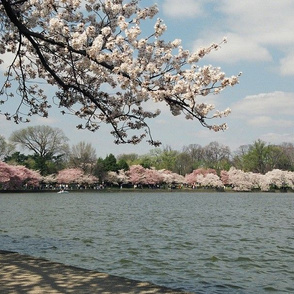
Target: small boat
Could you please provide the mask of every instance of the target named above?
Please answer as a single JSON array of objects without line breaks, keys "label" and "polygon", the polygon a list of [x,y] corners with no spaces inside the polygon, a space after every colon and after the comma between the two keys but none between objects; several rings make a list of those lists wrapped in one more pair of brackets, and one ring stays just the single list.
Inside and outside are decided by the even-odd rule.
[{"label": "small boat", "polygon": [[62,194],[60,193],[70,193],[66,190],[61,190],[56,193]]}]

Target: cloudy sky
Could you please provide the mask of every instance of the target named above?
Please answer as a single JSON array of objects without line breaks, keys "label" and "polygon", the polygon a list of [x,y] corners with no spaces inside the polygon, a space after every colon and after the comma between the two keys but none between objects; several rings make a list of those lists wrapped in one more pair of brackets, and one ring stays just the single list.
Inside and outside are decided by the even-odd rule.
[{"label": "cloudy sky", "polygon": [[[168,28],[164,39],[172,40],[178,38],[182,40],[183,47],[192,51],[204,46],[208,46],[213,42],[217,43],[222,41],[223,37],[227,37],[228,43],[223,45],[221,49],[205,57],[204,63],[220,66],[227,75],[236,75],[241,72],[240,84],[226,90],[217,96],[207,97],[202,101],[211,101],[216,105],[216,109],[223,110],[228,107],[232,109],[232,114],[224,120],[229,124],[229,128],[226,132],[216,133],[205,129],[196,121],[186,121],[183,116],[174,117],[168,113],[168,109],[162,109],[162,114],[150,124],[153,129],[153,138],[161,140],[164,146],[170,146],[174,149],[181,150],[183,146],[191,144],[199,144],[204,146],[213,141],[229,146],[233,152],[241,145],[253,143],[256,139],[260,139],[268,143],[277,144],[284,142],[294,143],[294,43],[294,0],[248,0],[244,1],[228,0],[187,0],[183,1],[173,0],[142,0],[143,4],[157,3],[160,10],[159,18],[163,19]],[[134,152],[140,154],[146,153],[153,148],[145,142],[135,146],[115,145],[107,127],[103,127],[95,133],[75,130],[77,119],[60,115],[57,109],[53,111],[47,120],[35,118],[32,124],[45,124],[63,129],[71,145],[83,140],[92,144],[96,149],[97,155],[103,157],[110,153],[117,154]],[[24,125],[16,125],[6,121],[0,116],[1,129],[0,134],[8,138],[12,131],[25,127]]]}]

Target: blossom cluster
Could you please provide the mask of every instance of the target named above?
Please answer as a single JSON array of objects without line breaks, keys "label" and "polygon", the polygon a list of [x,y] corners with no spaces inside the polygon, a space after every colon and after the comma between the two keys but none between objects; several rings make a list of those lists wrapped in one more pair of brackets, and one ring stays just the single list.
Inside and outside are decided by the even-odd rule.
[{"label": "blossom cluster", "polygon": [[24,187],[38,187],[40,182],[42,179],[42,177],[39,172],[31,170],[23,166],[17,165],[16,166],[7,164],[8,163],[2,162],[0,160],[0,185],[1,189],[6,190],[23,188]]},{"label": "blossom cluster", "polygon": [[[245,172],[232,167],[229,171],[222,170],[218,176],[216,170],[199,168],[184,176],[178,174],[165,169],[159,170],[152,168],[145,168],[140,165],[132,165],[128,171],[120,170],[117,172],[112,171],[108,172],[105,181],[111,184],[118,185],[131,184],[135,186],[143,185],[146,186],[159,186],[164,184],[184,186],[192,188],[210,188],[221,189],[226,187],[231,188],[235,191],[250,191],[254,190],[269,191],[272,189],[289,189],[294,190],[294,172],[275,169],[264,174]],[[0,161],[0,189],[17,189],[27,187],[37,187],[42,183],[50,185],[58,184],[61,185],[82,185],[89,186],[96,185],[102,180],[90,174],[84,173],[81,169],[75,168],[68,168],[60,171],[55,175],[50,175],[43,177],[36,171],[28,169],[23,166],[15,166],[9,165]]]},{"label": "blossom cluster", "polygon": [[[214,50],[218,50],[223,42],[199,49],[195,52],[190,52],[182,47],[180,39],[166,41],[162,38],[167,28],[161,19],[156,19],[152,33],[144,36],[141,22],[148,18],[152,20],[159,11],[156,5],[141,9],[139,1],[107,0],[68,0],[31,0],[27,1],[1,1],[0,14],[3,20],[1,35],[0,55],[9,52],[16,54],[6,74],[6,80],[0,92],[9,98],[14,95],[21,95],[20,105],[14,114],[6,113],[8,119],[12,118],[17,122],[24,120],[20,113],[25,111],[22,106],[28,107],[27,116],[38,114],[48,117],[48,110],[51,106],[44,92],[35,86],[30,86],[33,80],[37,83],[44,79],[48,84],[58,86],[55,98],[59,106],[65,109],[63,113],[70,112],[86,121],[77,128],[86,128],[93,131],[98,129],[102,123],[111,124],[116,143],[138,143],[148,135],[150,144],[157,145],[157,141],[153,139],[146,120],[159,116],[160,111],[156,108],[151,111],[144,110],[143,105],[149,100],[166,103],[173,115],[184,114],[187,119],[196,119],[204,126],[216,131],[227,129],[227,124],[211,125],[207,122],[209,118],[224,117],[230,113],[229,109],[222,111],[215,110],[213,105],[201,101],[201,97],[212,93],[217,94],[224,89],[238,83],[239,75],[228,77],[218,67],[197,65],[198,61]],[[6,87],[12,83],[14,87]],[[13,91],[17,85],[18,89]]]},{"label": "blossom cluster", "polygon": [[62,185],[75,184],[83,185],[84,184],[90,185],[94,184],[98,182],[98,178],[94,176],[89,174],[85,174],[81,169],[77,168],[68,168],[58,172],[56,175],[50,175],[43,178],[43,182],[48,184],[57,183]]},{"label": "blossom cluster", "polygon": [[272,189],[272,188],[277,189],[294,189],[294,172],[275,169],[264,174],[255,173],[251,172],[245,172],[241,170],[236,169],[232,167],[229,171],[223,171],[221,177],[221,178],[225,184],[232,187],[236,191],[249,191],[257,189],[263,191],[268,191]]}]

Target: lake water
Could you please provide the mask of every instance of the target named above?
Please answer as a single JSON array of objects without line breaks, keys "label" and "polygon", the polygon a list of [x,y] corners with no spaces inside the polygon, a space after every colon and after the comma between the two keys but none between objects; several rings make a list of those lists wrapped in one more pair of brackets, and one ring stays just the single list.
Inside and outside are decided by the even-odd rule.
[{"label": "lake water", "polygon": [[48,259],[71,265],[100,271],[137,280],[148,281],[173,288],[179,288],[197,293],[294,293],[294,193],[192,193],[178,192],[156,193],[114,193],[98,192],[96,193],[73,193],[63,194],[51,193],[35,194],[0,194],[0,249],[14,251]]}]

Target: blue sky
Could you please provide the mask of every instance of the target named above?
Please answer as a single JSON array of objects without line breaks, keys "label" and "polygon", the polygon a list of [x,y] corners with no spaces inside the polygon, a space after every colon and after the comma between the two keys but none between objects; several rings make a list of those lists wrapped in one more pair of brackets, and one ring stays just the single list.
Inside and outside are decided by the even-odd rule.
[{"label": "blue sky", "polygon": [[[168,28],[164,39],[171,40],[178,38],[182,40],[182,46],[190,51],[222,41],[223,37],[227,37],[228,43],[223,45],[221,49],[205,57],[203,63],[215,66],[220,66],[227,75],[236,75],[241,72],[240,84],[226,90],[219,95],[215,95],[199,99],[215,103],[218,110],[223,110],[228,107],[232,109],[231,115],[223,120],[228,123],[229,129],[224,132],[216,133],[203,128],[197,121],[187,121],[183,116],[173,117],[167,108],[160,106],[162,114],[150,123],[153,130],[153,138],[162,140],[163,146],[170,146],[174,149],[181,150],[183,146],[191,144],[199,144],[204,146],[213,141],[229,146],[233,152],[241,145],[253,143],[256,139],[260,139],[272,144],[279,144],[285,142],[294,143],[294,20],[294,0],[248,0],[244,1],[228,0],[187,0],[183,1],[173,0],[142,0],[142,5],[158,4],[160,11],[158,17],[163,19]],[[110,153],[117,155],[123,153],[132,153],[145,154],[153,147],[144,142],[136,146],[126,145],[115,145],[108,126],[103,126],[95,134],[87,131],[76,130],[75,126],[79,123],[78,119],[71,116],[62,116],[57,108],[52,110],[47,119],[37,117],[33,119],[32,124],[45,124],[62,129],[70,140],[71,145],[84,141],[91,143],[96,149],[97,155],[103,157]],[[26,127],[26,125],[16,125],[0,116],[1,130],[0,134],[8,138],[12,131]],[[147,24],[153,26],[155,20]],[[1,110],[5,113],[5,109],[1,105]]]}]

